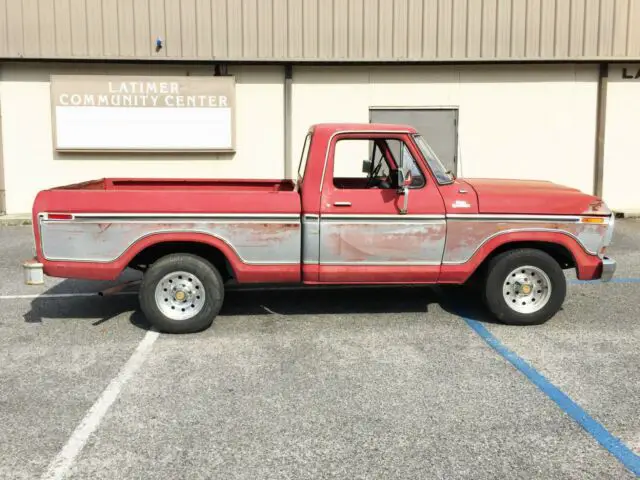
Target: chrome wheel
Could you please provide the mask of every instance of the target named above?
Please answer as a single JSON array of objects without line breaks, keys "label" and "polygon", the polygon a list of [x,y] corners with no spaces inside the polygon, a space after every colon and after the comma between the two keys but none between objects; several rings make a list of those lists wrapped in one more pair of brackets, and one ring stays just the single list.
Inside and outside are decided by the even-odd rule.
[{"label": "chrome wheel", "polygon": [[532,266],[523,266],[515,269],[510,272],[504,281],[503,286],[503,297],[505,302],[513,310],[519,313],[526,314],[531,314],[543,308],[547,303],[551,297],[552,288],[550,278],[542,269]]},{"label": "chrome wheel", "polygon": [[155,302],[160,311],[167,317],[173,320],[186,320],[191,318],[198,314],[202,309],[205,303],[205,292],[203,284],[196,276],[191,273],[180,271],[166,274],[158,283],[155,290]]}]

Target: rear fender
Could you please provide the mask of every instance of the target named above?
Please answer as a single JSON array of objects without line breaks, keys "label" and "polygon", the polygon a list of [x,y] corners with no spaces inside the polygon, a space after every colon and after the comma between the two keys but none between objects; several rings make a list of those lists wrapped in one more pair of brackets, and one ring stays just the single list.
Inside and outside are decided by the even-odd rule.
[{"label": "rear fender", "polygon": [[202,244],[212,247],[220,251],[224,256],[228,262],[234,274],[243,263],[235,250],[232,246],[223,240],[213,235],[198,233],[183,233],[178,232],[174,233],[159,233],[149,235],[139,240],[128,248],[114,263],[119,266],[121,271],[141,252],[146,249],[163,243],[178,242],[186,242]]},{"label": "rear fender", "polygon": [[235,276],[242,276],[242,272],[247,266],[243,263],[234,249],[226,242],[212,235],[199,233],[177,232],[175,233],[162,233],[152,234],[140,239],[130,246],[122,255],[112,262],[105,263],[69,261],[53,261],[43,260],[44,271],[48,276],[66,278],[79,278],[101,280],[113,280],[123,273],[130,263],[139,253],[148,248],[162,243],[173,242],[186,242],[197,243],[215,248],[223,254],[228,262]]}]

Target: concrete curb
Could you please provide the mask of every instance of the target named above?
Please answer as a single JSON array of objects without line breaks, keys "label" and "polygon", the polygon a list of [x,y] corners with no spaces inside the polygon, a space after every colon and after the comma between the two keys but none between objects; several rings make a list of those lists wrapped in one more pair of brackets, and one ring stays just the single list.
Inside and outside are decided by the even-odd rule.
[{"label": "concrete curb", "polygon": [[32,225],[32,220],[30,215],[26,214],[16,214],[14,215],[6,215],[0,216],[0,226],[13,226]]},{"label": "concrete curb", "polygon": [[635,219],[640,219],[640,211],[630,211],[624,212],[614,211],[616,218]]}]

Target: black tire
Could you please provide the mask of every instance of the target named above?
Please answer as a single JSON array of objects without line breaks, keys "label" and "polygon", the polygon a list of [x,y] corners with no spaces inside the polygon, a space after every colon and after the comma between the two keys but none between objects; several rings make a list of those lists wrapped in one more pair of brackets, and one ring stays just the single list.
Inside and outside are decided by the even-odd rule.
[{"label": "black tire", "polygon": [[[538,325],[546,322],[554,316],[561,308],[566,296],[566,279],[562,269],[558,262],[545,252],[535,249],[515,249],[500,254],[489,260],[483,296],[485,304],[498,321],[512,325]],[[530,313],[517,312],[511,305],[520,302],[520,298],[514,302],[513,293],[506,294],[503,290],[506,284],[507,278],[514,270],[525,266],[537,267],[546,275],[550,284],[548,299],[543,307]],[[522,299],[532,305],[536,298],[536,292],[543,292],[536,286],[528,299]],[[547,281],[543,277],[542,284]],[[527,277],[527,272],[522,274]],[[505,300],[505,296],[511,300]],[[535,283],[539,281],[539,276]]]},{"label": "black tire", "polygon": [[[139,293],[139,300],[142,311],[147,319],[158,331],[168,333],[191,333],[201,331],[209,327],[221,309],[224,298],[224,284],[221,276],[216,267],[206,260],[198,256],[191,254],[176,253],[168,255],[154,262],[144,274]],[[184,280],[198,281],[198,290],[204,289],[204,298],[201,304],[201,308],[195,315],[185,319],[175,319],[163,313],[156,301],[156,288],[163,278],[173,272],[185,272],[194,276]]]}]

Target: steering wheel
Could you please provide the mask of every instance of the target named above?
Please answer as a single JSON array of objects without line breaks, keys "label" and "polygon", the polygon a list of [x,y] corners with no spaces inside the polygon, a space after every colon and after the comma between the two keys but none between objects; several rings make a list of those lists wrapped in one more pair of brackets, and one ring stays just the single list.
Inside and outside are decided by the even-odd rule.
[{"label": "steering wheel", "polygon": [[371,175],[368,180],[366,186],[366,188],[376,188],[382,185],[382,183],[387,183],[383,180],[379,180],[376,178],[383,164],[381,160],[371,173]]}]

